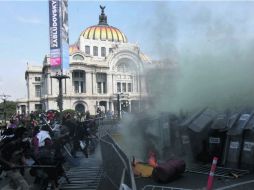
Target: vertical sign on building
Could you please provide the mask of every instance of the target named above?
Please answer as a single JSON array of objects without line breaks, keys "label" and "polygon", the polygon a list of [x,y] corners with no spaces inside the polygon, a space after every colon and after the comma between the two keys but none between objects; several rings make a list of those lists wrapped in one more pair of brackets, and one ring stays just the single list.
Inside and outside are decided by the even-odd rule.
[{"label": "vertical sign on building", "polygon": [[55,71],[61,71],[61,36],[60,32],[61,27],[60,18],[60,1],[58,0],[49,0],[49,25],[50,45],[50,64],[51,68]]},{"label": "vertical sign on building", "polygon": [[68,23],[68,1],[66,0],[49,0],[49,22],[50,44],[50,65],[53,71],[57,72],[61,72],[66,69],[68,69],[69,61],[69,44]]},{"label": "vertical sign on building", "polygon": [[69,34],[68,29],[69,31],[68,22],[68,1],[66,0],[61,0],[61,46],[61,53],[62,67],[63,71],[67,70],[69,65]]}]

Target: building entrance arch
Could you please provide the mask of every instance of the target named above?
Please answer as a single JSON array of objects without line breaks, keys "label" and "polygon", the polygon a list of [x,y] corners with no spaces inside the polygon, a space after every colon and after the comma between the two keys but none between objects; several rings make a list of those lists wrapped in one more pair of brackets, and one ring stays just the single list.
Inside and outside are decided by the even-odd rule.
[{"label": "building entrance arch", "polygon": [[75,106],[75,111],[82,113],[85,113],[85,106],[83,104],[79,103]]}]

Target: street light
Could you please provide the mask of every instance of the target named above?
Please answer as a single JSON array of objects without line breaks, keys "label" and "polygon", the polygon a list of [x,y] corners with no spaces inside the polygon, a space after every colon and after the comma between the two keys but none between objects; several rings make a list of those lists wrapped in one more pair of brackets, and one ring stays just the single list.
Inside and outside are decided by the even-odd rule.
[{"label": "street light", "polygon": [[63,103],[63,99],[62,84],[62,79],[65,79],[70,78],[69,76],[65,75],[63,75],[62,71],[60,75],[58,74],[57,74],[54,76],[50,76],[50,78],[54,78],[58,80],[59,84],[59,94],[57,98],[57,104],[59,108],[60,114],[60,120],[62,120]]},{"label": "street light", "polygon": [[4,119],[4,123],[6,126],[6,115],[7,117],[6,110],[6,101],[7,97],[10,97],[10,95],[8,95],[2,94],[4,95],[0,95],[2,98],[4,105],[3,111]]},{"label": "street light", "polygon": [[127,96],[128,99],[129,95],[130,94],[118,93],[117,94],[117,108],[118,118],[120,121],[121,115],[121,104],[120,100],[121,102],[120,98],[124,98],[124,96]]},{"label": "street light", "polygon": [[118,115],[118,119],[119,121],[121,116],[120,111],[120,94],[121,94],[123,93],[118,93],[117,96],[117,111]]}]

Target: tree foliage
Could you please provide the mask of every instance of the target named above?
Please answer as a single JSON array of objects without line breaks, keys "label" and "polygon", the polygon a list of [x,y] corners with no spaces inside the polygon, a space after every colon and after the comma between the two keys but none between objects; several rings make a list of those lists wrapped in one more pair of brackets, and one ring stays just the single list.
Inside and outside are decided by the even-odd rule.
[{"label": "tree foliage", "polygon": [[16,113],[16,109],[17,103],[13,101],[6,101],[4,106],[4,102],[1,102],[0,105],[0,118],[3,119],[4,119],[4,108],[5,106],[6,119],[8,120],[12,115]]},{"label": "tree foliage", "polygon": [[65,115],[67,113],[71,114],[73,117],[75,115],[76,111],[72,109],[67,109],[63,111],[63,115]]}]

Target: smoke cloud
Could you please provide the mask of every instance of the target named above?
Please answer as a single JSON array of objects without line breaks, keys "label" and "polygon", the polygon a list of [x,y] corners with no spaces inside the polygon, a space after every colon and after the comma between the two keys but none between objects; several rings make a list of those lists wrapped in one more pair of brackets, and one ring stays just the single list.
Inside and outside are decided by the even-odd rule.
[{"label": "smoke cloud", "polygon": [[[187,26],[177,25],[177,19],[174,20],[174,16],[169,14],[171,8],[169,8],[163,4],[159,4],[158,11],[157,21],[151,24],[151,31],[155,31],[155,28],[161,28],[156,33],[155,38],[151,38],[154,49],[158,53],[158,57],[162,64],[160,68],[156,71],[148,72],[147,78],[151,93],[154,101],[152,110],[157,113],[162,111],[177,112],[180,110],[191,110],[206,107],[210,107],[221,110],[239,107],[253,106],[254,103],[252,82],[254,78],[253,72],[254,66],[253,62],[254,36],[249,36],[248,30],[250,18],[243,14],[232,19],[228,18],[224,19],[221,14],[200,5],[195,14],[191,15]],[[224,10],[227,12],[230,6]],[[243,22],[239,22],[244,19],[248,19]]]},{"label": "smoke cloud", "polygon": [[[162,63],[156,69],[146,71],[147,84],[151,98],[149,110],[143,114],[148,114],[152,117],[163,112],[179,113],[181,111],[186,111],[191,112],[205,107],[209,107],[221,111],[238,108],[249,107],[254,107],[254,89],[253,85],[254,77],[253,73],[254,69],[254,33],[249,29],[253,22],[250,16],[250,12],[247,4],[238,8],[236,4],[225,3],[221,5],[219,10],[213,3],[191,3],[182,8],[182,3],[178,6],[174,7],[167,3],[158,3],[152,18],[140,27],[146,27],[146,39],[151,52],[155,54],[155,58]],[[125,141],[125,150],[130,154],[144,156],[147,139],[145,137],[146,126],[141,126],[128,116],[124,122],[125,127],[122,131]],[[159,147],[159,140],[157,146]]]}]

